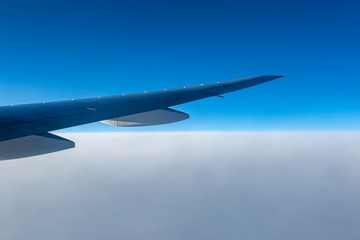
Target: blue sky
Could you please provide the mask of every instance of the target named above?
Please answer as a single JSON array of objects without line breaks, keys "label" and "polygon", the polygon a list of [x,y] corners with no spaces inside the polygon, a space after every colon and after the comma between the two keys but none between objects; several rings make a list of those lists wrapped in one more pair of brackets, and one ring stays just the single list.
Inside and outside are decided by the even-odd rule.
[{"label": "blue sky", "polygon": [[[360,3],[355,1],[150,1],[8,1],[0,0],[0,67],[1,105],[69,99],[137,92],[197,84],[264,74],[286,74],[290,77],[226,95],[224,99],[213,98],[175,107],[190,114],[191,118],[183,122],[170,125],[138,129],[135,131],[210,130],[240,131],[257,130],[335,130],[360,131],[359,83],[360,69],[360,32],[358,28],[360,21]],[[116,128],[98,123],[71,129],[67,131],[133,131],[136,129]]]}]

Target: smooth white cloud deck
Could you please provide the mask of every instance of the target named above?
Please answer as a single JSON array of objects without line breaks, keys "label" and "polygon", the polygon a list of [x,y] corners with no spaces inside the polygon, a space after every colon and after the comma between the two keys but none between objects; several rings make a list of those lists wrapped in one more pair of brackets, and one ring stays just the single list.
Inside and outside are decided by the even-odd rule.
[{"label": "smooth white cloud deck", "polygon": [[360,133],[322,133],[318,132],[300,133],[241,133],[175,132],[171,133],[115,133],[61,134],[78,142],[75,149],[40,157],[0,162],[0,239],[193,239],[337,239],[358,239],[360,232],[358,225],[360,221],[360,147]]}]

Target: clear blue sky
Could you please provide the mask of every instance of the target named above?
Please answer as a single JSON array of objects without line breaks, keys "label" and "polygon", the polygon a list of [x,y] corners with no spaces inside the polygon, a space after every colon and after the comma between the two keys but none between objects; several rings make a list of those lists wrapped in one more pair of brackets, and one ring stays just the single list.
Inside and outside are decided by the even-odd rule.
[{"label": "clear blue sky", "polygon": [[[289,77],[231,94],[225,95],[225,99],[213,98],[175,107],[190,114],[190,119],[177,124],[138,129],[142,131],[182,130],[246,130],[360,130],[360,30],[360,1],[272,1],[258,0],[236,1],[50,1],[34,1],[0,0],[0,67],[1,105],[101,96],[161,89],[266,74],[287,74]],[[98,123],[71,129],[70,131],[130,131],[124,128],[116,128]]]}]

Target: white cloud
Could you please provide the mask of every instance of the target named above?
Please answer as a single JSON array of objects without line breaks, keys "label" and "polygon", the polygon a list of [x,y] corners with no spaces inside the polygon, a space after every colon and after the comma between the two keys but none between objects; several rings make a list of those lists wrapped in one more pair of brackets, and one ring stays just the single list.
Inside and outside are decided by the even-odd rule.
[{"label": "white cloud", "polygon": [[77,147],[71,150],[32,158],[0,162],[0,239],[288,239],[358,239],[360,232],[358,225],[360,221],[360,192],[359,187],[360,133],[261,133],[239,133],[175,132],[171,133],[100,133],[62,134],[78,143]]}]

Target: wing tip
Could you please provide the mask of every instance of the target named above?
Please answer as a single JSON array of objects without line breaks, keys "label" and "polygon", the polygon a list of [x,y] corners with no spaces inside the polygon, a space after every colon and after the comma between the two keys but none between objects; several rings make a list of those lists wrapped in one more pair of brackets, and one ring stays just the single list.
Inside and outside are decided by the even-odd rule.
[{"label": "wing tip", "polygon": [[261,77],[268,77],[277,78],[288,77],[288,75],[264,75]]},{"label": "wing tip", "polygon": [[258,77],[263,77],[269,79],[269,81],[277,79],[282,78],[288,77],[288,75],[262,75],[264,76],[260,76]]}]

